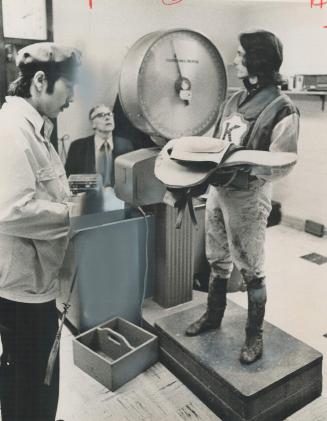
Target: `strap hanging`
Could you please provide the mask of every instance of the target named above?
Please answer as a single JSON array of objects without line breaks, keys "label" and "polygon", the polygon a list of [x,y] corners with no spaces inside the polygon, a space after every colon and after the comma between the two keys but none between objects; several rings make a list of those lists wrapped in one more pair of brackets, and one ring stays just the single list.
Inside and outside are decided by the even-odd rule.
[{"label": "strap hanging", "polygon": [[55,363],[59,350],[62,329],[67,314],[70,307],[70,302],[73,289],[76,281],[77,275],[77,268],[76,268],[70,288],[66,303],[64,303],[64,309],[62,315],[61,321],[51,350],[49,355],[44,382],[45,385],[50,386],[52,379],[53,371]]},{"label": "strap hanging", "polygon": [[175,227],[180,230],[185,211],[187,205],[188,206],[191,219],[192,222],[196,229],[198,229],[197,221],[196,218],[193,205],[192,196],[192,191],[193,190],[189,189],[185,192],[185,197],[179,203],[178,208],[178,212]]}]

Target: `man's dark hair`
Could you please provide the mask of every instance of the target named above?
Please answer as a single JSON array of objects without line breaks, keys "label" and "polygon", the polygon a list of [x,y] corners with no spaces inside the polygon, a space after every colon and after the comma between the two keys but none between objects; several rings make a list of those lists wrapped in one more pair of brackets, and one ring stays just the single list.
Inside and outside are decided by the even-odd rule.
[{"label": "man's dark hair", "polygon": [[30,91],[31,82],[36,72],[43,71],[48,82],[47,91],[49,94],[53,93],[55,83],[61,76],[71,81],[75,79],[77,64],[74,57],[71,57],[61,62],[35,62],[24,64],[19,67],[19,75],[17,79],[11,83],[8,89],[8,95],[13,96],[17,96],[25,98],[29,98],[31,96]]},{"label": "man's dark hair", "polygon": [[244,64],[246,67],[250,76],[257,76],[260,85],[263,86],[269,84],[281,84],[281,77],[279,70],[283,60],[283,46],[280,40],[271,32],[263,30],[258,30],[258,31],[246,33],[241,33],[239,36],[239,40],[241,45],[245,51]]}]

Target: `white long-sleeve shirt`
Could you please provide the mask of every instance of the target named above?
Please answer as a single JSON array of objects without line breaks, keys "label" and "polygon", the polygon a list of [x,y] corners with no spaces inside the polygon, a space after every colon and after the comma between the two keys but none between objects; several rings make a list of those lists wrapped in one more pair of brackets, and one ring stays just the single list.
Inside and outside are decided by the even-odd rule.
[{"label": "white long-sleeve shirt", "polygon": [[0,296],[9,300],[40,303],[49,301],[57,297],[59,292],[58,272],[63,261],[68,242],[69,222],[70,192],[64,168],[57,153],[51,144],[41,133],[51,132],[50,122],[45,119],[25,100],[19,97],[8,97],[0,112],[0,159],[1,177],[0,200]]}]

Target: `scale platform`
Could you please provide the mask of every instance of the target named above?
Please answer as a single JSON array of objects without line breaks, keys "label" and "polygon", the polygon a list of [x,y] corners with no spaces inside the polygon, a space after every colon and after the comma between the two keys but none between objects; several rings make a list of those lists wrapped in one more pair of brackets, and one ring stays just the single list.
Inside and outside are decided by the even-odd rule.
[{"label": "scale platform", "polygon": [[322,389],[322,355],[314,349],[267,322],[264,325],[264,354],[261,360],[247,366],[242,365],[239,361],[239,352],[244,340],[244,329],[247,311],[233,302],[229,301],[221,328],[195,337],[188,337],[184,335],[185,328],[205,311],[205,302],[162,318],[155,322],[155,330],[159,337],[161,361],[214,412],[223,420],[234,421],[276,421],[284,419],[319,396]]}]

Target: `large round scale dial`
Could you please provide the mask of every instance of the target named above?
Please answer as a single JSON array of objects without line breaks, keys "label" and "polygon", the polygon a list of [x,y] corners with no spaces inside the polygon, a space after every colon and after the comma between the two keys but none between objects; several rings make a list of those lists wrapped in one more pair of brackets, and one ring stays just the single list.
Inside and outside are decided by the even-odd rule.
[{"label": "large round scale dial", "polygon": [[119,95],[122,106],[127,116],[133,125],[153,137],[156,142],[156,137],[167,140],[183,136],[189,136],[202,135],[210,129],[216,120],[220,106],[226,95],[226,73],[223,61],[217,49],[212,42],[200,33],[185,29],[152,32],[138,40],[131,48],[124,61],[120,78]]}]

